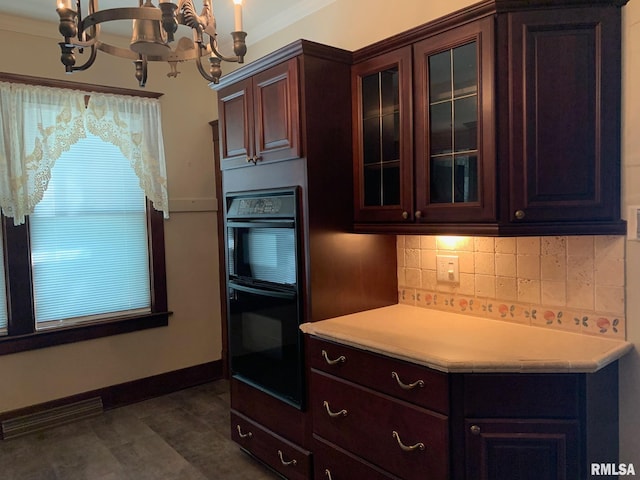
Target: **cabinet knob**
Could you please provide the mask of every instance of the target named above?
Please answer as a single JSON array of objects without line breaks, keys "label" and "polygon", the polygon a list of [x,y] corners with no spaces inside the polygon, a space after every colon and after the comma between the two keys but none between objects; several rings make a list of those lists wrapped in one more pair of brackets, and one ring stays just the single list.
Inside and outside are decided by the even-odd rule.
[{"label": "cabinet knob", "polygon": [[407,211],[403,211],[402,213],[402,217],[404,220],[408,219],[409,215]]},{"label": "cabinet knob", "polygon": [[423,213],[419,210],[415,212],[415,217],[419,219],[420,217],[421,219],[422,214]]},{"label": "cabinet knob", "polygon": [[481,431],[480,427],[476,425],[472,425],[470,428],[470,432],[474,435],[479,435]]},{"label": "cabinet knob", "polygon": [[526,215],[524,211],[522,210],[517,210],[514,215],[516,219],[520,220],[524,219]]}]

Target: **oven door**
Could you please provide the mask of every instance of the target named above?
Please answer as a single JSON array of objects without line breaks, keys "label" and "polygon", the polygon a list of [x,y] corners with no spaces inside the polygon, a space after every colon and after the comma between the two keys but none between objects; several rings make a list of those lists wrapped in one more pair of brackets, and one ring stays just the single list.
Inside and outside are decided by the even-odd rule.
[{"label": "oven door", "polygon": [[299,303],[295,287],[256,286],[230,281],[228,285],[229,289],[229,316],[230,364],[232,376],[246,382],[301,409],[302,389],[302,373],[301,334],[299,330]]}]

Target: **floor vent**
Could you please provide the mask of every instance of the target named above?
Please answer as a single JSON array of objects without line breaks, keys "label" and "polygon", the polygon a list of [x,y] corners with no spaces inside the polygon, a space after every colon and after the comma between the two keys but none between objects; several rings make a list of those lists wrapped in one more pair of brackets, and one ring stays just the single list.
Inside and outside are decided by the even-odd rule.
[{"label": "floor vent", "polygon": [[95,397],[74,403],[34,413],[5,420],[1,422],[2,438],[9,439],[55,427],[99,415],[103,413],[103,406],[101,397]]}]

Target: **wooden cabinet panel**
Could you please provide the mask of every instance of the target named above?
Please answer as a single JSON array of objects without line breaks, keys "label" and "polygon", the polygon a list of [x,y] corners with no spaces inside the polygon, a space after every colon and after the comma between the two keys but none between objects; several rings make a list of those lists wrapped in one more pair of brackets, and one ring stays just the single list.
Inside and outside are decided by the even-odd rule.
[{"label": "wooden cabinet panel", "polygon": [[310,406],[313,422],[314,433],[333,443],[347,448],[356,455],[406,480],[430,478],[434,480],[448,478],[449,435],[447,417],[375,392],[317,371],[311,371],[313,398]]},{"label": "wooden cabinet panel", "polygon": [[[446,414],[449,410],[449,391],[447,375],[418,365],[393,359],[335,343],[326,341],[311,337],[308,343],[308,360],[310,367],[323,371],[360,384],[403,400]],[[400,384],[404,384],[404,389]]]},{"label": "wooden cabinet panel", "polygon": [[303,449],[270,431],[246,417],[232,410],[231,417],[231,438],[250,453],[290,480],[308,480],[311,476],[311,453]]},{"label": "wooden cabinet panel", "polygon": [[221,168],[228,164],[235,164],[244,165],[247,158],[253,154],[253,147],[251,143],[253,135],[252,107],[253,103],[252,96],[253,95],[251,81],[246,79],[220,91],[218,95],[218,103],[220,122]]},{"label": "wooden cabinet panel", "polygon": [[508,33],[508,69],[510,80],[509,150],[510,176],[510,203],[509,220],[514,222],[591,221],[613,221],[619,219],[620,169],[619,165],[620,91],[620,13],[617,7],[595,7],[509,13],[504,20]]},{"label": "wooden cabinet panel", "polygon": [[301,157],[299,127],[300,121],[297,59],[292,59],[287,62],[255,75],[253,79],[254,86],[255,118],[255,155],[263,162],[296,158]]},{"label": "wooden cabinet panel", "polygon": [[478,419],[467,419],[465,423],[466,429],[466,448],[467,480],[502,480],[507,479],[530,480],[578,480],[580,476],[580,429],[577,421],[568,420]]},{"label": "wooden cabinet panel", "polygon": [[235,168],[301,157],[299,95],[297,58],[293,58],[249,78],[220,89],[218,93],[221,139],[221,169]]}]

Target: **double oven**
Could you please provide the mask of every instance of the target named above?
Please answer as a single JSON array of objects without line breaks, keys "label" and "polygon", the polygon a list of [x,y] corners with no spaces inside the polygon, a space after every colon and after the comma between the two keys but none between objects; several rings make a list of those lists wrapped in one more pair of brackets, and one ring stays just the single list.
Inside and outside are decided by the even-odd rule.
[{"label": "double oven", "polygon": [[301,251],[299,187],[226,194],[226,239],[228,324],[230,370],[232,377],[249,384],[298,408],[302,408],[303,394],[302,335],[298,328],[302,318],[301,279]]}]

